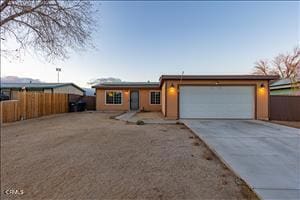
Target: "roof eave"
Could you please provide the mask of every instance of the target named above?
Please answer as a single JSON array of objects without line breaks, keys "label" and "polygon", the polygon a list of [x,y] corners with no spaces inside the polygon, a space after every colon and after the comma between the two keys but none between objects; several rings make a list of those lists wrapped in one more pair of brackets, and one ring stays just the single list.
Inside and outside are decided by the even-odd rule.
[{"label": "roof eave", "polygon": [[62,83],[58,85],[50,85],[52,86],[46,85],[27,85],[29,84],[22,86],[14,86],[8,87],[10,86],[4,86],[4,88],[1,84],[1,89],[22,89],[24,87],[30,89],[41,89],[39,90],[46,89],[50,89],[62,87],[70,85],[78,89],[83,92],[86,92],[83,89],[73,83]]},{"label": "roof eave", "polygon": [[83,92],[85,92],[85,90],[73,83],[63,83],[65,84],[57,85],[51,88],[57,88],[66,86],[71,85]]},{"label": "roof eave", "polygon": [[275,80],[279,79],[279,76],[275,75],[233,75],[182,75],[184,76],[178,75],[163,75],[160,77],[160,81],[163,80],[181,80],[179,79],[186,80],[195,80],[193,79],[202,80],[244,80]]},{"label": "roof eave", "polygon": [[92,88],[99,89],[160,89],[160,87],[158,86],[119,86],[115,85],[117,86],[92,86]]},{"label": "roof eave", "polygon": [[165,80],[266,80],[270,81],[271,80],[275,80],[279,79],[279,76],[275,75],[267,75],[269,76],[263,75],[182,75],[184,76],[178,75],[162,75],[159,80],[160,80],[160,85],[162,85]]}]

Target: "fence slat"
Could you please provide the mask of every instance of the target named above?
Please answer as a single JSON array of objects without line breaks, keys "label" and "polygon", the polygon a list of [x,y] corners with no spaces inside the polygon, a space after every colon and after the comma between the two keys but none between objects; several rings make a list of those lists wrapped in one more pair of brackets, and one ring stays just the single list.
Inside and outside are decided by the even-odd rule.
[{"label": "fence slat", "polygon": [[290,96],[272,95],[274,96],[270,96],[270,119],[273,120],[292,121],[300,121],[300,96]]},{"label": "fence slat", "polygon": [[15,100],[1,101],[0,112],[0,122],[4,123],[17,121],[23,119],[29,119],[52,114],[68,112],[68,94],[58,94],[38,92],[15,92],[14,95]]},{"label": "fence slat", "polygon": [[8,122],[13,122],[18,120],[18,106],[19,101],[15,100],[12,100],[8,101],[1,101],[1,121],[5,123]]}]

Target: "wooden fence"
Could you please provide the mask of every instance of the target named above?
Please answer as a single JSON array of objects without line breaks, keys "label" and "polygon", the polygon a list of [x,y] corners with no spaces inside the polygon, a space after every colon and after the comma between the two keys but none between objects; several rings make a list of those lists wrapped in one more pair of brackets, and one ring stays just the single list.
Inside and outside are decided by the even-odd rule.
[{"label": "wooden fence", "polygon": [[96,97],[94,96],[84,96],[73,94],[69,94],[68,99],[69,97],[69,102],[76,102],[81,101],[85,103],[86,103],[86,109],[89,110],[96,110]]},{"label": "wooden fence", "polygon": [[0,120],[4,122],[13,122],[18,120],[19,116],[19,101],[17,100],[9,100],[7,101],[1,101],[0,111],[1,113]]},{"label": "wooden fence", "polygon": [[1,102],[0,113],[0,122],[6,123],[7,122],[11,122],[26,119],[34,118],[52,114],[63,113],[68,112],[68,94],[57,94],[38,92],[19,92],[14,95],[14,100],[4,101]]},{"label": "wooden fence", "polygon": [[275,95],[271,95],[270,98],[270,119],[272,120],[291,121],[300,121],[300,96],[289,96]]}]

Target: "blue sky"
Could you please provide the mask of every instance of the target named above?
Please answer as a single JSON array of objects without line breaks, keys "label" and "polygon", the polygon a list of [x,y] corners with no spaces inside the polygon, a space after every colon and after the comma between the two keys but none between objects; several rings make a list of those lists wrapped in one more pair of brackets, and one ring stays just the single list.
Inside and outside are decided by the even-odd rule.
[{"label": "blue sky", "polygon": [[285,53],[292,50],[299,43],[300,11],[299,2],[178,2],[160,2],[156,1],[148,2],[94,2],[100,11],[95,18],[97,22],[97,30],[93,35],[93,42],[97,49],[91,49],[81,52],[72,52],[69,59],[63,62],[57,61],[53,65],[41,60],[25,54],[22,61],[9,62],[3,59],[1,76],[14,75],[41,79],[42,81],[56,82],[55,66],[63,67],[61,77],[63,82],[74,82],[82,86],[87,86],[86,83],[91,79],[107,77],[116,77],[126,81],[157,81],[161,74],[181,74],[181,70],[188,74],[250,74],[255,61],[262,58],[271,58],[280,53]]}]

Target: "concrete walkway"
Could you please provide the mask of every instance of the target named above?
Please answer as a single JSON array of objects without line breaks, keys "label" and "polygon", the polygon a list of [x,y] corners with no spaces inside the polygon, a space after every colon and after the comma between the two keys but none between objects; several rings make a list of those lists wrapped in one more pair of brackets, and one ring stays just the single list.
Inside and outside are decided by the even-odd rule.
[{"label": "concrete walkway", "polygon": [[293,128],[261,121],[247,120],[181,120],[185,124],[197,134],[224,162],[228,166],[256,192],[261,199],[300,199],[300,129]]},{"label": "concrete walkway", "polygon": [[123,121],[127,121],[131,119],[129,118],[131,118],[138,112],[136,111],[131,111],[124,113],[116,117],[115,118],[115,119]]},{"label": "concrete walkway", "polygon": [[[141,120],[146,124],[177,124],[178,122],[178,120],[170,120],[158,118],[156,119],[145,119],[137,117],[135,117],[138,112],[139,111],[129,111],[114,118],[123,121],[129,122],[131,123],[135,123],[139,120]],[[151,113],[150,111],[149,113]]]}]

